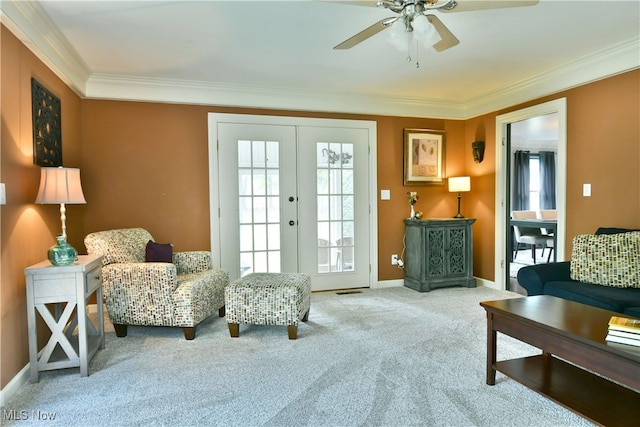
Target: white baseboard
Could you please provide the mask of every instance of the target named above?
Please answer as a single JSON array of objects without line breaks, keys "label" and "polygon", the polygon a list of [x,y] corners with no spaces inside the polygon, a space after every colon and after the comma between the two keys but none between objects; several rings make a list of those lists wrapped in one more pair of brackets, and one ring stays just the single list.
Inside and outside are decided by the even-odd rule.
[{"label": "white baseboard", "polygon": [[482,286],[493,289],[498,290],[502,290],[504,289],[500,289],[498,285],[493,281],[476,277],[474,277],[476,281],[476,286]]},{"label": "white baseboard", "polygon": [[29,381],[30,373],[30,366],[28,363],[0,392],[0,407],[3,408],[5,407],[5,403],[13,397],[21,387]]},{"label": "white baseboard", "polygon": [[371,289],[378,289],[396,287],[400,287],[404,286],[404,279],[395,279],[397,280],[393,280],[379,281],[371,287],[373,288]]},{"label": "white baseboard", "polygon": [[[4,408],[7,401],[11,399],[16,392],[20,389],[20,387],[28,382],[30,378],[30,365],[28,362],[27,365],[19,371],[17,375],[0,391],[0,408]],[[97,304],[88,304],[87,307],[87,313],[90,314],[97,313]],[[40,357],[40,351],[37,357]]]}]

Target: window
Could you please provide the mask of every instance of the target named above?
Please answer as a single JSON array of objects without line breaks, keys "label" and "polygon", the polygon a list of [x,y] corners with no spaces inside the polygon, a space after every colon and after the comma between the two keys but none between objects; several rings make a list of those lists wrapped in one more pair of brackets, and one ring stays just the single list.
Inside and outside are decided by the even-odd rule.
[{"label": "window", "polygon": [[540,160],[537,154],[531,153],[529,160],[529,203],[530,209],[535,211],[540,210],[540,191],[541,187],[540,176]]}]

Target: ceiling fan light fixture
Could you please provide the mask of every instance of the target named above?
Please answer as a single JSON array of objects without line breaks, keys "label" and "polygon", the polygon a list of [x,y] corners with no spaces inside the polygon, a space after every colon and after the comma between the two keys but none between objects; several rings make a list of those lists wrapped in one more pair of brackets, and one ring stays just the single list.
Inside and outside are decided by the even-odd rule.
[{"label": "ceiling fan light fixture", "polygon": [[434,31],[433,25],[431,24],[426,16],[422,14],[419,14],[413,18],[412,23],[412,27],[415,32],[421,35],[427,35]]},{"label": "ceiling fan light fixture", "polygon": [[390,27],[389,32],[389,39],[392,45],[398,49],[398,50],[405,51],[408,49],[410,41],[412,38],[412,33],[410,30],[401,19],[397,19]]}]

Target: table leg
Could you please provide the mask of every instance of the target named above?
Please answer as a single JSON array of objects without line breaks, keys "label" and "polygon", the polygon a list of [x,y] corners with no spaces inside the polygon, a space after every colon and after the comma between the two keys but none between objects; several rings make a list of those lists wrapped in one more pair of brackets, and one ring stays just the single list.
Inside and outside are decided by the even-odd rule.
[{"label": "table leg", "polygon": [[[88,376],[88,330],[87,323],[86,300],[83,293],[82,295],[78,294],[78,302],[76,312],[78,327],[78,344],[79,348],[78,350],[80,374],[82,378]],[[84,290],[82,289],[78,292],[84,292]]]},{"label": "table leg", "polygon": [[105,349],[104,324],[104,312],[102,290],[101,285],[97,290],[96,293],[97,311],[98,333],[100,337],[100,349]]},{"label": "table leg", "polygon": [[33,282],[32,278],[30,276],[27,280],[27,287],[26,291],[27,295],[27,303],[28,307],[27,311],[28,329],[29,333],[28,333],[30,377],[31,383],[36,383],[39,381],[38,358],[37,328],[36,321],[36,310],[34,301]]},{"label": "table leg", "polygon": [[493,314],[488,312],[487,313],[487,350],[486,383],[489,385],[495,385],[496,371],[495,372],[496,356],[496,344],[497,334],[493,327]]}]

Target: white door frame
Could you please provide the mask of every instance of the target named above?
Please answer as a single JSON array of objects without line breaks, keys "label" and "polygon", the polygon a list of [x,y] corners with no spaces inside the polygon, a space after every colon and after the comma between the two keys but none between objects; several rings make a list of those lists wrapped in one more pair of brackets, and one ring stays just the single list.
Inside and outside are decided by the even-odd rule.
[{"label": "white door frame", "polygon": [[214,266],[220,267],[221,263],[220,258],[221,250],[219,215],[220,209],[220,189],[218,179],[218,123],[224,123],[303,126],[321,126],[337,128],[367,128],[369,137],[369,225],[370,229],[369,248],[370,257],[369,262],[369,287],[373,288],[377,287],[378,263],[377,207],[371,205],[377,202],[377,125],[375,121],[336,119],[307,118],[288,116],[279,116],[209,113],[208,120],[209,184],[210,206],[210,226],[212,259]]},{"label": "white door frame", "polygon": [[495,216],[495,275],[493,287],[503,290],[507,289],[506,276],[506,269],[509,265],[506,255],[506,241],[507,217],[505,208],[507,180],[506,172],[507,158],[509,154],[506,149],[506,134],[507,124],[547,114],[558,113],[558,144],[556,204],[558,212],[557,239],[557,245],[554,249],[558,261],[563,261],[565,257],[566,225],[566,175],[567,151],[566,147],[567,113],[567,105],[566,98],[561,98],[556,100],[497,116],[496,121],[496,186],[495,191],[496,195]]}]

